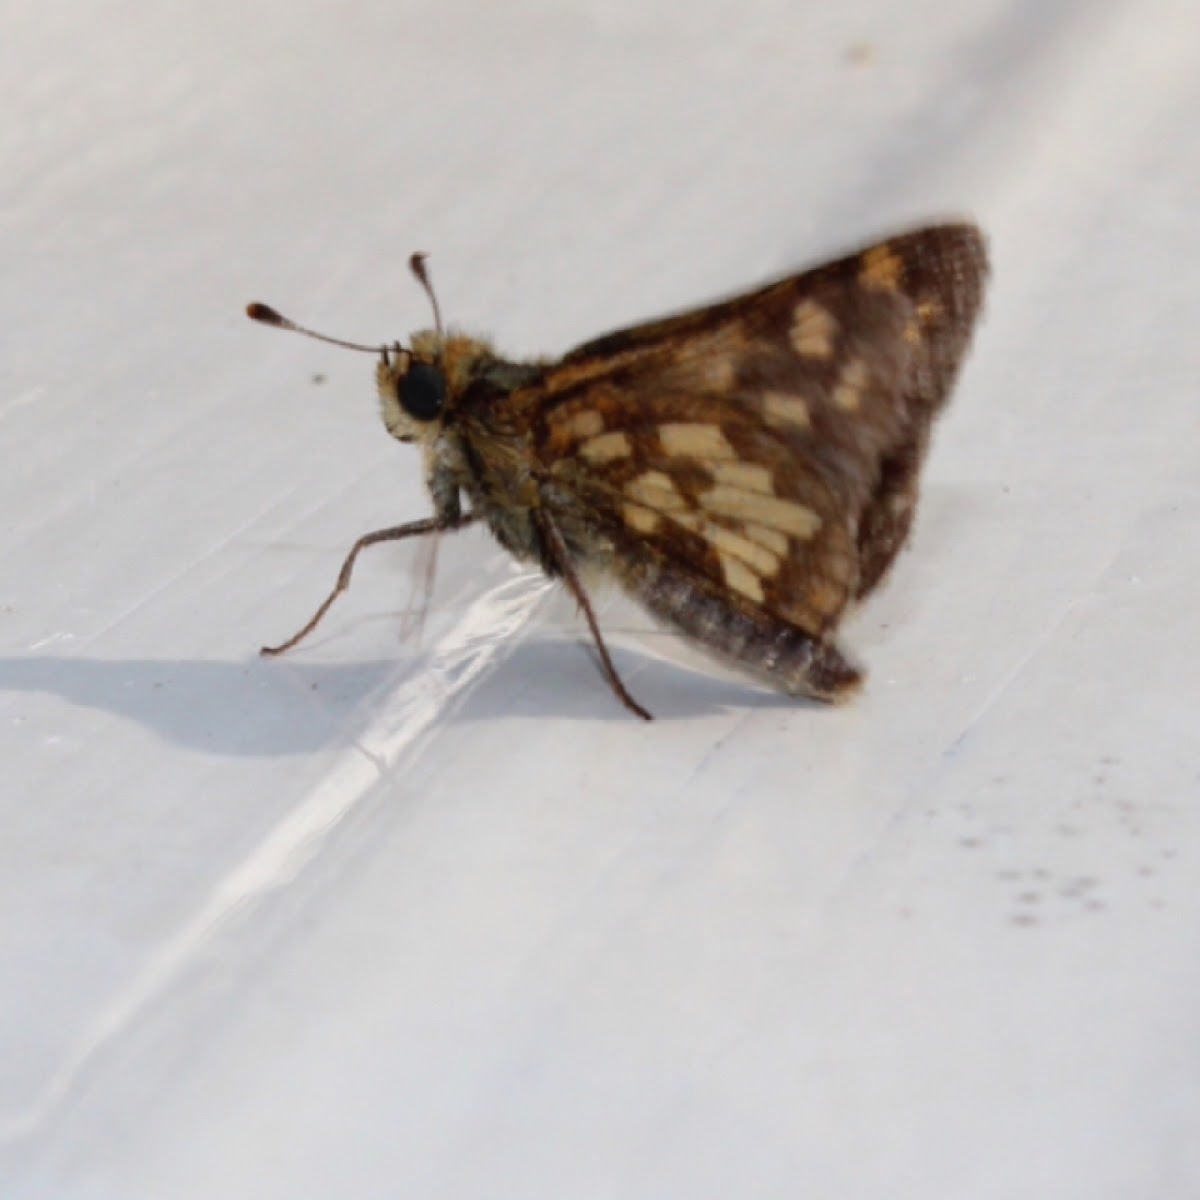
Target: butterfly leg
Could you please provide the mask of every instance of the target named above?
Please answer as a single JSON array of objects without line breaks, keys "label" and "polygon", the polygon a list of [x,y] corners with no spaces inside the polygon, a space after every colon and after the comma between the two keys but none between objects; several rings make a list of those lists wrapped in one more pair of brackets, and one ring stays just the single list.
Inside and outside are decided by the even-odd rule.
[{"label": "butterfly leg", "polygon": [[834,641],[815,637],[797,626],[763,611],[732,605],[727,596],[716,593],[706,581],[658,555],[622,556],[620,563],[622,581],[627,590],[656,617],[711,652],[750,671],[783,692],[833,703],[845,702],[859,690],[864,676],[844,655]]},{"label": "butterfly leg", "polygon": [[561,577],[584,614],[598,652],[603,672],[614,693],[629,710],[647,722],[653,719],[652,715],[631,696],[616,670],[601,634],[592,606],[572,563],[566,542],[552,517],[543,509],[535,510],[534,516],[542,544],[545,562],[551,573]]},{"label": "butterfly leg", "polygon": [[375,531],[362,536],[354,544],[343,563],[333,589],[319,607],[311,619],[294,635],[279,645],[262,647],[260,653],[267,656],[282,654],[296,645],[315,629],[339,595],[349,587],[355,562],[360,552],[370,546],[383,542],[400,540],[413,536],[420,536],[444,530],[459,529],[475,520],[474,514],[460,515],[447,518],[433,517]]}]

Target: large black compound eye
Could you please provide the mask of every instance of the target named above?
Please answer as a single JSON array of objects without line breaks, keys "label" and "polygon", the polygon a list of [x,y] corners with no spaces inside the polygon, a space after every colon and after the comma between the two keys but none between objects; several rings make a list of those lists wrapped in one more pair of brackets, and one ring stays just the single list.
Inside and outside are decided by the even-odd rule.
[{"label": "large black compound eye", "polygon": [[414,419],[420,421],[432,421],[442,413],[446,397],[446,386],[443,373],[437,366],[417,363],[412,365],[399,383],[398,398],[405,412]]}]

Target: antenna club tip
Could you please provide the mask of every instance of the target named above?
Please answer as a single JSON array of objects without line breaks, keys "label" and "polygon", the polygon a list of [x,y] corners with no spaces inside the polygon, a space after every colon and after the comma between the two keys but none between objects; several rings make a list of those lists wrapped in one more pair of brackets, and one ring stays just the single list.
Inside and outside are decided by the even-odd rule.
[{"label": "antenna club tip", "polygon": [[246,306],[246,315],[251,319],[262,323],[279,326],[284,325],[284,320],[279,313],[269,306],[258,302],[252,302]]}]

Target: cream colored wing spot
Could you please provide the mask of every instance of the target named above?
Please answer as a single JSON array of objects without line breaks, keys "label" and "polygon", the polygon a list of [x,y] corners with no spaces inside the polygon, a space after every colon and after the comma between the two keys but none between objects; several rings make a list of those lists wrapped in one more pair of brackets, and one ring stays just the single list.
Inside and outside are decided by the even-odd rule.
[{"label": "cream colored wing spot", "polygon": [[770,495],[774,494],[773,475],[769,468],[760,464],[741,461],[706,464],[714,482],[718,484],[726,484],[747,491]]},{"label": "cream colored wing spot", "polygon": [[833,339],[837,328],[837,322],[831,313],[820,304],[810,299],[805,299],[795,307],[789,332],[789,339],[794,350],[800,357],[821,360],[829,359],[834,353]]},{"label": "cream colored wing spot", "polygon": [[627,435],[620,430],[589,438],[578,447],[578,454],[591,463],[603,463],[631,456],[632,446]]},{"label": "cream colored wing spot", "polygon": [[736,458],[736,452],[718,425],[705,423],[667,423],[658,428],[659,439],[663,452],[669,456],[713,460],[731,460]]},{"label": "cream colored wing spot", "polygon": [[845,595],[844,589],[824,580],[819,580],[810,586],[806,599],[810,608],[822,616],[828,616],[837,611],[843,602]]},{"label": "cream colored wing spot", "polygon": [[751,538],[750,529],[758,526],[746,527],[740,534],[694,511],[669,513],[669,519],[675,524],[704,538],[718,554],[738,558],[763,578],[772,578],[777,575],[788,544],[786,536],[767,530],[762,531],[782,539],[782,545],[769,545],[760,538]]},{"label": "cream colored wing spot", "polygon": [[788,554],[789,540],[787,535],[781,531],[751,522],[742,524],[742,533],[749,539],[764,547],[780,558],[784,558]]},{"label": "cream colored wing spot", "polygon": [[684,497],[680,494],[671,478],[662,471],[650,470],[636,477],[627,484],[625,490],[627,498],[635,503],[660,512],[674,513],[686,510],[689,506]]},{"label": "cream colored wing spot", "polygon": [[727,358],[713,358],[705,361],[700,374],[700,381],[704,387],[713,392],[720,393],[728,392],[732,387],[736,378],[736,372],[734,360]]},{"label": "cream colored wing spot", "polygon": [[859,276],[859,284],[869,290],[893,293],[900,289],[904,275],[904,260],[886,243],[869,249],[863,256]]},{"label": "cream colored wing spot", "polygon": [[923,338],[923,333],[940,320],[943,315],[943,310],[939,301],[932,297],[928,297],[917,304],[914,317],[911,317],[901,335],[908,344],[915,346],[920,344]]},{"label": "cream colored wing spot", "polygon": [[627,525],[632,529],[641,534],[651,534],[657,531],[661,523],[661,519],[658,513],[641,505],[630,502],[626,502],[623,506],[623,517]]},{"label": "cream colored wing spot", "polygon": [[600,412],[594,409],[588,409],[574,413],[571,417],[562,422],[562,431],[572,440],[583,440],[593,438],[602,433],[605,427],[604,420]]},{"label": "cream colored wing spot", "polygon": [[853,357],[846,363],[833,389],[833,400],[836,405],[847,412],[857,411],[861,404],[863,393],[870,380],[870,370],[861,358]]},{"label": "cream colored wing spot", "polygon": [[718,524],[708,523],[702,530],[703,536],[721,556],[730,555],[738,559],[749,567],[761,578],[774,578],[778,573],[780,566],[780,558],[764,547]]},{"label": "cream colored wing spot", "polygon": [[718,557],[725,582],[728,587],[758,604],[762,604],[764,596],[760,580],[745,564],[735,557],[718,552]]},{"label": "cream colored wing spot", "polygon": [[772,496],[767,496],[726,485],[718,485],[699,495],[700,504],[710,512],[737,520],[763,526],[802,540],[809,540],[821,526],[821,518],[816,512],[804,505]]},{"label": "cream colored wing spot", "polygon": [[681,527],[692,532],[702,532],[707,525],[707,519],[693,510],[679,511],[670,513],[670,520]]},{"label": "cream colored wing spot", "polygon": [[811,427],[811,414],[807,402],[800,396],[774,391],[769,391],[763,394],[762,405],[763,421],[770,426],[806,430]]},{"label": "cream colored wing spot", "polygon": [[736,366],[746,347],[746,337],[739,322],[704,333],[696,333],[678,345],[680,352],[676,360],[664,369],[663,378],[675,387],[685,390],[693,390],[698,387],[702,390],[722,394],[729,391],[736,379]]},{"label": "cream colored wing spot", "polygon": [[845,590],[829,582],[820,581],[811,585],[804,593],[793,598],[790,603],[784,603],[779,614],[803,628],[823,628],[845,608],[848,598]]}]

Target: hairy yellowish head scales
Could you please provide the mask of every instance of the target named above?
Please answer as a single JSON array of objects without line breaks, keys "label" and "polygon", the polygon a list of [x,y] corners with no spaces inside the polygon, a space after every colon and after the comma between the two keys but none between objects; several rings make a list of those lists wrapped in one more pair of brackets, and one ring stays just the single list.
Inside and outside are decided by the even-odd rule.
[{"label": "hairy yellowish head scales", "polygon": [[[441,339],[436,332],[425,330],[412,334],[410,348],[397,348],[377,366],[376,381],[384,423],[389,432],[400,441],[430,443],[440,434],[446,413],[452,412],[458,398],[466,388],[482,360],[495,358],[494,352],[487,342],[454,332]],[[444,393],[443,403],[437,413],[415,411],[412,403],[406,403],[406,383],[413,372],[436,373],[440,376]]]}]

